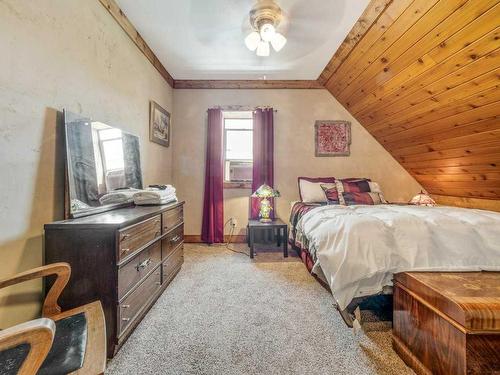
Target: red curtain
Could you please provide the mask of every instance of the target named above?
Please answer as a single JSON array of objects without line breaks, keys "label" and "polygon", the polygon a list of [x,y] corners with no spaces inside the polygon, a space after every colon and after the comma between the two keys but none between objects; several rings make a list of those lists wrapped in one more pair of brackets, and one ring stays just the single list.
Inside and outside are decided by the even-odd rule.
[{"label": "red curtain", "polygon": [[[274,126],[273,121],[274,111],[272,108],[256,109],[253,114],[253,169],[252,192],[254,192],[263,184],[267,184],[274,188]],[[260,198],[251,198],[250,219],[259,219],[260,202]],[[271,218],[274,218],[274,209],[271,213]],[[271,199],[271,203],[274,205],[273,199]]]},{"label": "red curtain", "polygon": [[207,143],[205,181],[204,202],[201,241],[211,244],[214,243],[224,243],[224,223],[223,200],[223,173],[224,169],[223,160],[223,117],[221,109],[208,109],[208,116]]}]

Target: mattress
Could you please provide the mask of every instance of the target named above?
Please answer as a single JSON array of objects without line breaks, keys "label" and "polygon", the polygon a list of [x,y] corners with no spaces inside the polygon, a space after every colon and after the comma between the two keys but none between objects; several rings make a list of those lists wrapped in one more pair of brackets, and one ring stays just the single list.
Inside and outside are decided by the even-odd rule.
[{"label": "mattress", "polygon": [[393,273],[408,271],[500,271],[500,213],[452,207],[434,207],[387,205],[366,206],[314,205],[299,203],[293,206],[290,222],[291,227],[290,240],[295,248],[298,248],[310,264],[308,268],[314,274],[327,282],[340,310],[345,309],[354,298],[372,295],[382,292],[384,287],[392,285]]}]

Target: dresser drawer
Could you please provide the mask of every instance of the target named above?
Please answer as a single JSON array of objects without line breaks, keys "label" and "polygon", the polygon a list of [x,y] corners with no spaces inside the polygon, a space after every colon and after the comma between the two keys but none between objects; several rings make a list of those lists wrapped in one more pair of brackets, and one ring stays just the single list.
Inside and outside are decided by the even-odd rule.
[{"label": "dresser drawer", "polygon": [[173,251],[167,259],[163,261],[162,266],[162,283],[168,282],[172,279],[176,272],[184,262],[183,251],[183,244]]},{"label": "dresser drawer", "polygon": [[185,226],[181,225],[175,229],[165,237],[162,241],[162,259],[166,259],[174,251],[177,246],[183,242],[184,236],[184,227]]},{"label": "dresser drawer", "polygon": [[121,230],[118,232],[119,250],[118,260],[121,260],[133,253],[147,243],[160,236],[161,236],[161,220],[160,215],[158,215],[145,221]]},{"label": "dresser drawer", "polygon": [[173,228],[179,224],[183,222],[183,207],[181,206],[176,208],[162,213],[163,229],[163,233],[166,233]]},{"label": "dresser drawer", "polygon": [[161,261],[161,244],[159,240],[152,245],[142,251],[126,264],[119,269],[118,274],[118,297],[121,298],[153,269],[159,265]]},{"label": "dresser drawer", "polygon": [[139,314],[142,308],[145,308],[149,300],[153,298],[155,294],[161,287],[161,268],[160,266],[150,275],[128,296],[119,304],[118,315],[118,335],[121,335]]}]

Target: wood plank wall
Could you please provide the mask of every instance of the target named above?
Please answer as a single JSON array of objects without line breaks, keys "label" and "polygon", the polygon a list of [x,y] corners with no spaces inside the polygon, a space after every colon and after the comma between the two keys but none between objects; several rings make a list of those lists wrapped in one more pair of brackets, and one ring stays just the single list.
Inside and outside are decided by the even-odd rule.
[{"label": "wood plank wall", "polygon": [[500,200],[500,91],[498,87],[500,76],[500,5],[498,0],[373,0],[318,79],[350,112],[432,195]]}]

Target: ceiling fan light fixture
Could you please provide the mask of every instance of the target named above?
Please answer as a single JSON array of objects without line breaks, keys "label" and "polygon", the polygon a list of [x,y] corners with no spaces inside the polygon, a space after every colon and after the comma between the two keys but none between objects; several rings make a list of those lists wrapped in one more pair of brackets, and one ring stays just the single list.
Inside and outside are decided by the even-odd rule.
[{"label": "ceiling fan light fixture", "polygon": [[250,51],[255,51],[257,48],[261,40],[261,37],[259,33],[255,31],[252,31],[245,39],[245,44]]},{"label": "ceiling fan light fixture", "polygon": [[257,56],[270,56],[270,48],[269,44],[270,42],[276,52],[280,51],[286,43],[286,38],[281,34],[276,31],[283,17],[283,13],[281,9],[274,0],[258,0],[250,12],[250,24],[253,30],[245,39],[245,43],[248,49],[252,51],[256,51]]},{"label": "ceiling fan light fixture", "polygon": [[261,40],[259,43],[257,48],[256,51],[257,56],[264,57],[266,57],[270,55],[270,50],[269,43]]},{"label": "ceiling fan light fixture", "polygon": [[276,52],[278,52],[284,47],[287,42],[287,40],[283,35],[279,33],[275,33],[275,34],[270,42],[273,48]]},{"label": "ceiling fan light fixture", "polygon": [[263,41],[268,42],[272,41],[276,33],[276,31],[274,25],[270,23],[264,23],[260,28],[260,37],[261,37]]}]

